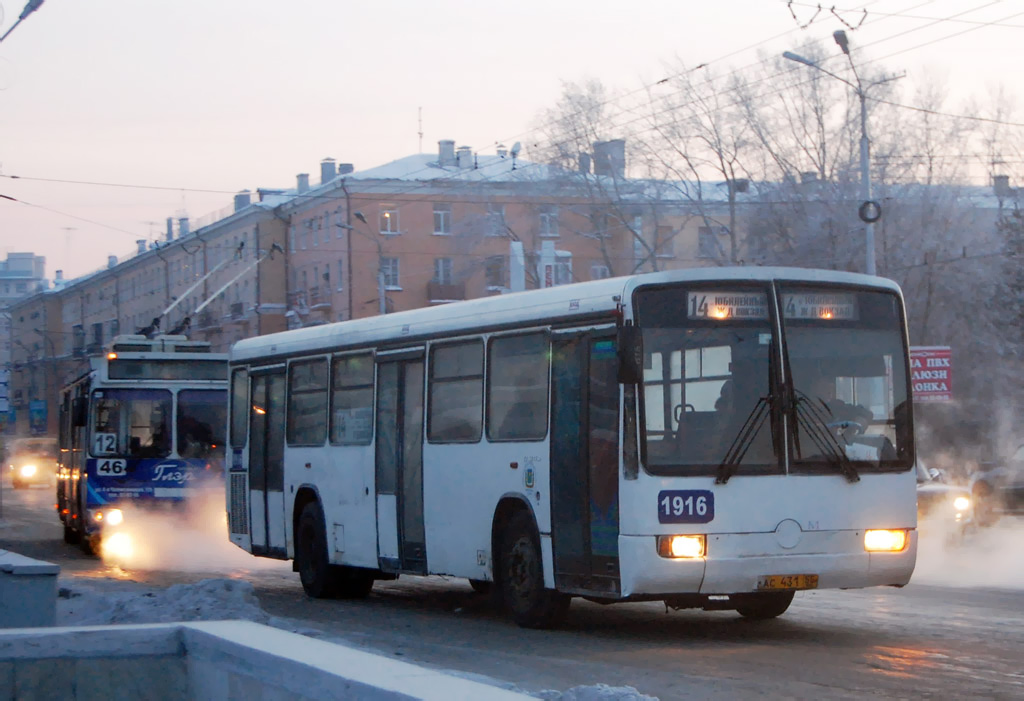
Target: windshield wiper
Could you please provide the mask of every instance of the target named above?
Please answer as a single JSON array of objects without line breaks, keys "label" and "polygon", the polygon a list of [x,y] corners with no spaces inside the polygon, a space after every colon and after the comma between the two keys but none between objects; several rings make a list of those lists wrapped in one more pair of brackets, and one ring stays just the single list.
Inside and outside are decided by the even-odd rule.
[{"label": "windshield wiper", "polygon": [[742,461],[760,430],[768,413],[768,396],[760,397],[741,427],[722,461],[717,468],[715,484],[726,484]]},{"label": "windshield wiper", "polygon": [[[795,447],[797,455],[801,455],[799,440],[799,427],[803,429],[820,452],[836,464],[843,475],[849,482],[854,483],[860,480],[858,472],[838,442],[829,425],[828,417],[824,413],[822,408],[818,408],[810,397],[802,392],[795,390],[794,404],[797,427],[794,436]],[[822,404],[823,409],[831,414],[827,406]]]}]

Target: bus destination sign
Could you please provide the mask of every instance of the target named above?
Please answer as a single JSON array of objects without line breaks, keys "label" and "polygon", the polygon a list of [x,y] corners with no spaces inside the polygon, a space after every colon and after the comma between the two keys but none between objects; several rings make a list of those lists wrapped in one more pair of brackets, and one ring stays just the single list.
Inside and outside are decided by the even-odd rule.
[{"label": "bus destination sign", "polygon": [[746,291],[696,291],[688,293],[688,319],[716,319],[720,320],[731,319],[768,319],[767,297],[766,293]]},{"label": "bus destination sign", "polygon": [[798,293],[783,293],[783,313],[786,318],[793,319],[852,320],[857,320],[859,316],[856,297],[853,293],[831,292],[798,292]]}]

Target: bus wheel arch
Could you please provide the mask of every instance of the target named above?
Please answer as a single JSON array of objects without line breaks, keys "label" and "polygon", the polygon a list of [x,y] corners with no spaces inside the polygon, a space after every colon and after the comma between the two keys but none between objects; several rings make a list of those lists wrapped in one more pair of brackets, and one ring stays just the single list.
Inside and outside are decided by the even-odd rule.
[{"label": "bus wheel arch", "polygon": [[515,508],[506,513],[508,517],[502,524],[495,560],[495,568],[501,599],[514,620],[520,626],[530,628],[546,628],[558,625],[565,617],[571,600],[568,595],[544,587],[543,559],[538,530],[532,512],[526,508]]}]

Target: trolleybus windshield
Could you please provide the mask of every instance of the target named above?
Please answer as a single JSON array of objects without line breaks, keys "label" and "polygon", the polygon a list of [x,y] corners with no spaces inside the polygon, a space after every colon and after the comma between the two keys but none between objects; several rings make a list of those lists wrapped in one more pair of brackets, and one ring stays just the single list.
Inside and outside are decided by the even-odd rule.
[{"label": "trolleybus windshield", "polygon": [[93,456],[112,456],[132,458],[165,458],[171,453],[171,432],[170,421],[172,402],[171,392],[166,390],[146,389],[105,389],[94,391],[93,429],[91,444]]}]

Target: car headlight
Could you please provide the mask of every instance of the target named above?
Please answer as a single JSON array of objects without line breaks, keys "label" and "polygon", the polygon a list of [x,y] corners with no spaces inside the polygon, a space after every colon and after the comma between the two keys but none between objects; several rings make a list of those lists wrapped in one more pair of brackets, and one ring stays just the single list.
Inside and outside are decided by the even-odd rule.
[{"label": "car headlight", "polygon": [[965,511],[969,508],[971,503],[969,498],[965,496],[959,496],[954,499],[953,504],[954,508],[958,511]]},{"label": "car headlight", "polygon": [[37,466],[33,464],[25,464],[20,469],[21,476],[26,477],[31,477],[35,475],[37,471]]},{"label": "car headlight", "polygon": [[123,521],[123,512],[119,509],[112,509],[106,512],[106,522],[112,526],[120,525]]},{"label": "car headlight", "polygon": [[864,543],[865,550],[869,552],[900,552],[906,547],[908,539],[908,532],[904,529],[880,529],[878,530],[868,530],[865,532]]}]

